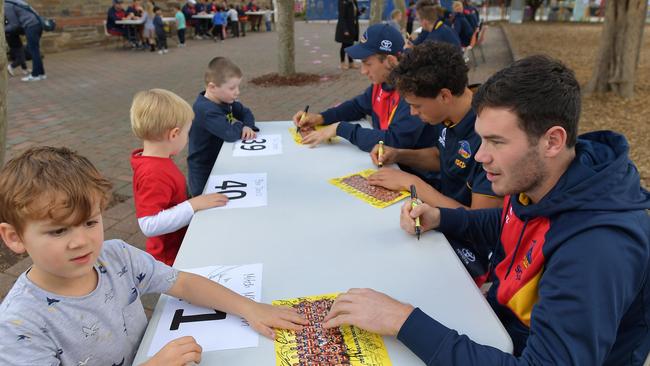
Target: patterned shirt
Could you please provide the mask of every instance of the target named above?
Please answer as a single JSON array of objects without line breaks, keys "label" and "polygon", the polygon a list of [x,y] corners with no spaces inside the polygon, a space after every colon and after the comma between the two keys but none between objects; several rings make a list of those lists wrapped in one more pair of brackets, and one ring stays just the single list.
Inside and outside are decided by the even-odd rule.
[{"label": "patterned shirt", "polygon": [[141,294],[168,291],[176,281],[178,274],[176,270],[156,260],[150,255],[120,240],[110,240],[105,242],[94,269],[98,274],[97,288],[87,295],[78,297],[61,296],[44,290],[35,285],[26,275],[29,270],[21,275],[0,306],[0,365],[131,365],[147,325],[147,319],[140,298]]}]

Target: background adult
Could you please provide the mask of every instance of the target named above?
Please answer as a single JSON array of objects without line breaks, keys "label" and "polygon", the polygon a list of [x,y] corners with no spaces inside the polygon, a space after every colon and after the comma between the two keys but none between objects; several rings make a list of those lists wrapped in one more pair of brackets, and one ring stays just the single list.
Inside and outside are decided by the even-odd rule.
[{"label": "background adult", "polygon": [[344,70],[354,66],[353,59],[348,55],[349,66],[345,61],[346,55],[345,48],[352,46],[359,38],[359,25],[358,20],[361,13],[358,7],[356,0],[338,0],[338,18],[335,35],[335,41],[341,43],[340,54],[340,60],[341,64],[340,68]]},{"label": "background adult", "polygon": [[10,33],[15,32],[24,33],[27,40],[27,47],[31,54],[32,58],[32,73],[21,80],[26,82],[44,80],[46,77],[40,51],[40,41],[43,29],[40,18],[37,13],[33,10],[29,4],[22,0],[6,0],[4,4],[5,20],[5,32]]}]

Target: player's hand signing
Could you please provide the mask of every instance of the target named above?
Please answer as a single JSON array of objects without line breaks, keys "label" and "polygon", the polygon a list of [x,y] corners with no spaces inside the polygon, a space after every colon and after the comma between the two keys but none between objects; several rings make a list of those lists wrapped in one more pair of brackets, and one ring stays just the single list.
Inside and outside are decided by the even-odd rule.
[{"label": "player's hand signing", "polygon": [[[293,119],[295,126],[300,127],[312,127],[323,124],[324,120],[321,114],[309,113],[304,113],[304,111],[299,111],[294,114]],[[303,115],[305,115],[304,117],[303,119]]]},{"label": "player's hand signing", "polygon": [[267,304],[252,302],[250,307],[242,315],[258,333],[275,341],[276,334],[273,328],[300,331],[303,325],[308,325],[308,321],[297,313],[295,309],[287,307],[272,306]]},{"label": "player's hand signing", "polygon": [[404,323],[414,309],[412,305],[402,303],[384,294],[371,289],[350,289],[349,291],[338,296],[331,308],[329,312],[324,319],[323,324],[323,328],[332,328],[347,324],[351,324],[371,332],[383,335],[396,336]]},{"label": "player's hand signing", "polygon": [[393,191],[409,190],[411,184],[414,184],[414,176],[410,174],[397,169],[387,168],[383,168],[368,177],[368,184],[376,186],[380,186]]},{"label": "player's hand signing", "polygon": [[188,200],[195,212],[209,208],[218,207],[226,205],[228,201],[228,197],[222,194],[216,193],[213,193],[196,196]]},{"label": "player's hand signing", "polygon": [[335,137],[337,129],[339,122],[332,124],[320,129],[314,131],[302,138],[302,143],[305,145],[309,145],[310,147],[314,147],[327,140]]},{"label": "player's hand signing", "polygon": [[198,344],[194,338],[190,336],[186,336],[184,337],[178,338],[166,344],[162,349],[146,362],[140,365],[143,366],[183,366],[194,363],[198,364],[201,360],[202,347]]},{"label": "player's hand signing", "polygon": [[440,209],[436,207],[432,207],[423,202],[414,208],[413,209],[410,200],[402,206],[400,218],[400,225],[402,229],[411,234],[415,234],[415,218],[420,216],[421,230],[423,232],[437,228],[440,224]]},{"label": "player's hand signing", "polygon": [[376,144],[373,148],[370,153],[371,158],[374,165],[379,166],[379,161],[384,165],[394,164],[398,162],[400,150],[392,147],[387,146],[384,144],[382,148],[383,152],[380,160],[379,155],[379,148],[380,144]]},{"label": "player's hand signing", "polygon": [[247,126],[244,126],[242,130],[241,140],[250,140],[256,138],[256,132],[251,128]]}]

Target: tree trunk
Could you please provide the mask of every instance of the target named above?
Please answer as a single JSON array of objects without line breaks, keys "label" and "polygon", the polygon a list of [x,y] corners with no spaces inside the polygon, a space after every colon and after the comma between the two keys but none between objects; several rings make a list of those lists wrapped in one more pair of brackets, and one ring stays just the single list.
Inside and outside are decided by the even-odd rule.
[{"label": "tree trunk", "polygon": [[294,31],[294,16],[293,12],[294,0],[277,0],[278,7],[277,10],[277,22],[278,44],[278,72],[281,76],[285,76],[295,74],[295,54]]},{"label": "tree trunk", "polygon": [[370,2],[370,14],[369,25],[378,24],[376,23],[381,23],[382,19],[382,14],[384,7],[384,0],[374,0]]},{"label": "tree trunk", "polygon": [[623,0],[613,1],[606,2],[605,19],[598,54],[591,79],[585,88],[585,94],[600,93],[611,91],[624,98],[631,98],[634,94],[635,75],[639,60],[647,7],[647,0]]},{"label": "tree trunk", "polygon": [[402,14],[401,23],[400,21],[400,26],[403,30],[405,28],[407,19],[406,18],[406,7],[405,0],[395,0],[393,1],[394,5],[394,8],[400,10]]},{"label": "tree trunk", "polygon": [[[6,147],[6,134],[8,126],[7,119],[7,79],[8,75],[6,70],[7,68],[7,59],[5,50],[6,46],[5,37],[0,38],[0,116],[0,167],[3,166]],[[4,19],[4,0],[0,0],[0,19]],[[4,36],[4,20],[0,24],[0,30]]]}]

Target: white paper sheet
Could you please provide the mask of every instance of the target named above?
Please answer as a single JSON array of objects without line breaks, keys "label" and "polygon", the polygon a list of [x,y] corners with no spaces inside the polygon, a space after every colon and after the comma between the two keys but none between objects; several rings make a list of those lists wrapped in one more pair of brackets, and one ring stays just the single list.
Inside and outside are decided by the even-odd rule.
[{"label": "white paper sheet", "polygon": [[256,138],[251,140],[239,140],[233,144],[233,157],[241,157],[262,156],[282,154],[282,140],[280,134],[258,134]]},{"label": "white paper sheet", "polygon": [[224,206],[211,209],[225,209],[267,206],[267,173],[255,173],[251,174],[245,173],[241,174],[215,175],[211,175],[208,180],[206,186],[206,193],[222,193],[229,197],[229,202]]},{"label": "white paper sheet", "polygon": [[[229,314],[218,312],[214,310],[195,306],[184,301],[170,296],[162,295],[167,297],[167,301],[152,340],[148,353],[150,357],[159,351],[164,345],[177,338],[185,336],[193,336],[204,352],[211,351],[251,347],[257,347],[259,342],[259,336],[243,318]],[[213,266],[185,270],[208,278],[242,295],[259,302],[261,298],[262,272],[263,264],[247,264],[249,265]]]}]

